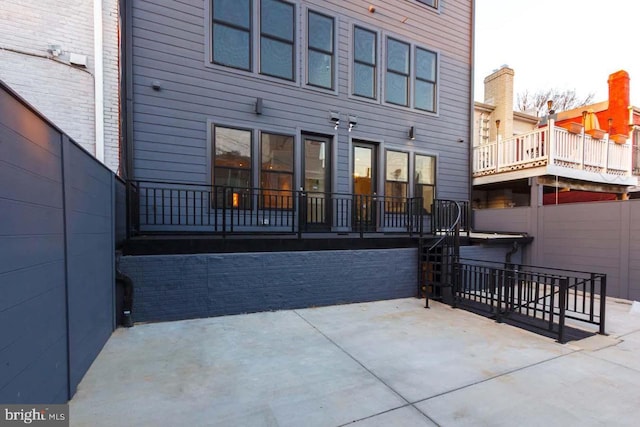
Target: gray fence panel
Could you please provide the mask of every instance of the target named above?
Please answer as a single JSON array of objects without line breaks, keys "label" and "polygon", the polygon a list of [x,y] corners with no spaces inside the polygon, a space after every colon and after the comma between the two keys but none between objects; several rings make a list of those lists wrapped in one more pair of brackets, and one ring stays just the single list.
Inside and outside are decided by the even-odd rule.
[{"label": "gray fence panel", "polygon": [[114,327],[114,209],[113,205],[114,175],[87,153],[0,82],[0,403],[64,403],[72,396],[78,383],[108,338]]}]

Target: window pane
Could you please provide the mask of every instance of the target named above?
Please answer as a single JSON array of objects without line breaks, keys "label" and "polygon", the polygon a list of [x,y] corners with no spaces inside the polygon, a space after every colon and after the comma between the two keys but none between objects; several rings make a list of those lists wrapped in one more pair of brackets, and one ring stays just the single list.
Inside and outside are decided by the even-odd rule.
[{"label": "window pane", "polygon": [[309,12],[308,21],[308,45],[313,48],[320,49],[324,51],[333,53],[333,19],[313,12]]},{"label": "window pane", "polygon": [[437,8],[437,0],[416,0],[418,1],[432,7]]},{"label": "window pane", "polygon": [[374,33],[356,27],[354,31],[354,51],[355,59],[368,64],[375,65],[376,61],[376,37]]},{"label": "window pane", "polygon": [[435,191],[435,187],[428,185],[416,185],[416,197],[423,197],[423,208],[425,213],[431,214]]},{"label": "window pane", "polygon": [[293,45],[281,42],[264,37],[261,38],[260,63],[260,73],[292,80],[293,80]]},{"label": "window pane", "polygon": [[416,108],[428,111],[435,111],[435,88],[433,83],[417,80],[416,79],[415,86],[415,106]]},{"label": "window pane", "polygon": [[293,175],[286,173],[276,173],[262,172],[261,177],[261,200],[260,204],[262,208],[267,208],[290,209],[293,207],[293,194],[291,190],[293,186]]},{"label": "window pane", "polygon": [[[396,197],[398,198],[402,198],[406,197],[407,193],[407,183],[403,182],[399,182],[387,181],[385,184],[385,197],[389,198],[387,201],[390,205],[384,210],[389,211],[393,211],[398,209],[393,209],[394,206],[392,198]],[[404,206],[401,207],[404,208]]]},{"label": "window pane", "polygon": [[416,155],[415,160],[416,183],[421,184],[435,184],[435,158],[431,156]]},{"label": "window pane", "polygon": [[404,74],[409,74],[409,45],[392,39],[388,39],[387,46],[387,69],[395,71]]},{"label": "window pane", "polygon": [[400,105],[408,105],[408,78],[404,76],[389,72],[388,71],[386,81],[386,101],[392,103]]},{"label": "window pane", "polygon": [[242,69],[250,69],[250,53],[249,32],[236,29],[218,24],[214,24],[214,31],[213,50],[214,62],[224,65]]},{"label": "window pane", "polygon": [[375,98],[375,68],[367,65],[356,63],[354,66],[354,94],[371,98]]},{"label": "window pane", "polygon": [[251,18],[250,12],[251,6],[251,0],[213,0],[213,16],[214,20],[223,21],[249,29]]},{"label": "window pane", "polygon": [[261,169],[267,171],[282,171],[293,172],[293,144],[293,137],[289,136],[277,135],[263,133],[261,137],[261,150],[262,162]]},{"label": "window pane", "polygon": [[314,51],[308,51],[308,83],[314,85],[329,88],[333,88],[332,75],[332,56]]},{"label": "window pane", "polygon": [[436,81],[436,57],[435,53],[418,48],[416,50],[416,76],[421,79],[428,80],[434,82]]},{"label": "window pane", "polygon": [[408,153],[399,152],[393,151],[386,151],[386,181],[395,181],[408,182]]},{"label": "window pane", "polygon": [[294,5],[273,0],[262,0],[261,9],[261,32],[276,37],[293,42],[294,32]]},{"label": "window pane", "polygon": [[249,131],[219,127],[215,127],[215,166],[229,167],[247,169],[251,169],[251,132]]},{"label": "window pane", "polygon": [[214,172],[214,185],[219,186],[227,186],[242,189],[242,188],[251,188],[251,182],[250,178],[251,172],[248,170],[233,169],[221,167],[215,167]]}]

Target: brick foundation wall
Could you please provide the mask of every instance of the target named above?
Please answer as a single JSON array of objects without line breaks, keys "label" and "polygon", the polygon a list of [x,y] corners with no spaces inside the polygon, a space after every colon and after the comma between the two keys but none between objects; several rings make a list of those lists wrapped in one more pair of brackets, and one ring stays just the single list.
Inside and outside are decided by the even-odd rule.
[{"label": "brick foundation wall", "polygon": [[406,249],[298,252],[248,253],[154,256],[127,256],[120,259],[119,269],[133,279],[134,286],[134,299],[133,316],[135,321],[164,321],[254,312],[410,297],[416,295],[417,265],[417,249]]}]

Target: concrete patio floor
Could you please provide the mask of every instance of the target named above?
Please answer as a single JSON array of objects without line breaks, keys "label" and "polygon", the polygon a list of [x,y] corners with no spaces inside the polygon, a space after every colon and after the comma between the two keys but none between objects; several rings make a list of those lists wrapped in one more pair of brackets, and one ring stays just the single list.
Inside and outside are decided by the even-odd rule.
[{"label": "concrete patio floor", "polygon": [[424,300],[402,299],[387,301],[152,324],[138,324],[130,329],[117,329],[91,367],[70,404],[71,426],[356,426],[607,426],[640,425],[640,314],[631,313],[628,301],[608,300],[607,336],[597,336],[563,345],[544,337],[434,302],[429,310],[423,309]]}]

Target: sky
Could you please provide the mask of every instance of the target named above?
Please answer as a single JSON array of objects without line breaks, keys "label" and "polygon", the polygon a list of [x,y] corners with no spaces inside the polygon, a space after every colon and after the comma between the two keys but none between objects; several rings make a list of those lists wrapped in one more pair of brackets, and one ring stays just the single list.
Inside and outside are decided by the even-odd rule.
[{"label": "sky", "polygon": [[580,98],[592,93],[596,94],[592,102],[606,101],[608,96],[607,80],[610,74],[619,70],[625,70],[630,74],[631,104],[640,107],[640,23],[637,12],[640,8],[634,0],[476,0],[475,81],[475,101],[484,101],[484,78],[503,65],[507,65],[515,71],[514,96],[527,90],[531,93],[548,88],[575,90]]}]

